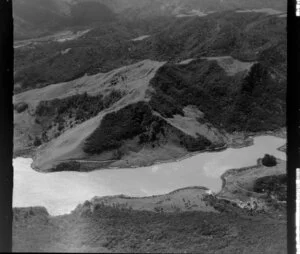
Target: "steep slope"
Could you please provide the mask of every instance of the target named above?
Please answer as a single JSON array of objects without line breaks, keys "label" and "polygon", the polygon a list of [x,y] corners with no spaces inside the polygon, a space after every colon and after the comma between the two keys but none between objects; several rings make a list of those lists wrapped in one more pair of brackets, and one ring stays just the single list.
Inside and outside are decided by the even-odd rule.
[{"label": "steep slope", "polygon": [[[164,63],[146,60],[136,64],[118,69],[108,73],[88,76],[69,82],[48,86],[44,88],[32,90],[16,95],[13,100],[17,110],[19,105],[27,105],[27,107],[15,113],[15,152],[21,151],[26,147],[33,147],[45,143],[38,149],[33,165],[41,170],[59,170],[54,168],[61,163],[70,161],[88,163],[82,170],[93,169],[102,166],[103,162],[111,161],[113,166],[119,163],[128,163],[132,165],[136,163],[149,163],[161,159],[170,159],[185,154],[189,151],[193,151],[222,146],[224,145],[224,135],[207,123],[197,121],[203,115],[197,109],[187,105],[184,116],[165,117],[151,108],[153,94],[155,91],[148,85],[155,75],[157,71]],[[141,158],[141,162],[134,162],[134,156],[148,152],[154,158]],[[162,149],[166,149],[166,154],[161,153]],[[88,162],[94,163],[91,167]]]},{"label": "steep slope", "polygon": [[[123,95],[125,95],[123,99],[120,103],[124,105],[144,98],[148,83],[155,71],[162,63],[147,61],[145,61],[132,66],[126,67],[107,73],[102,73],[92,76],[86,76],[70,82],[57,84],[40,89],[31,90],[14,96],[14,104],[17,105],[21,103],[28,105],[28,109],[19,113],[16,112],[15,117],[16,128],[15,129],[19,134],[14,136],[17,138],[21,132],[24,134],[21,140],[25,143],[29,142],[30,138],[26,137],[26,132],[30,136],[35,128],[22,123],[18,124],[21,119],[26,118],[32,119],[33,124],[36,117],[41,119],[48,118],[54,114],[46,108],[58,105],[57,101],[65,102],[66,99],[77,100],[73,106],[74,107],[79,108],[78,97],[75,95],[84,95],[85,92],[87,97],[100,96],[102,97],[97,98],[101,100],[103,105],[94,113],[98,113],[105,108],[104,106],[111,108],[110,96],[112,92],[117,91]],[[74,116],[69,117],[69,115],[65,116],[65,118],[74,118],[76,124],[82,119],[77,109]],[[44,128],[50,127],[42,121],[38,121],[33,126],[40,126],[40,122],[45,125]],[[56,101],[53,105],[50,104],[41,103],[41,101]],[[65,106],[62,102],[56,110]],[[88,117],[96,116],[93,112]],[[123,80],[119,81],[123,75]],[[55,111],[56,115],[60,111]],[[80,103],[83,103],[87,100],[84,100]],[[48,138],[52,138],[50,134]],[[14,145],[17,149],[17,144]],[[86,106],[91,106],[90,104]]]},{"label": "steep slope", "polygon": [[247,69],[232,76],[225,73],[224,69],[222,68],[214,61],[195,60],[187,65],[166,65],[159,69],[151,84],[154,88],[156,92],[150,102],[151,107],[165,117],[170,117],[176,114],[183,114],[183,108],[189,105],[195,105],[204,115],[201,120],[210,122],[219,129],[224,129],[229,132],[238,131],[262,131],[273,130],[285,126],[285,83],[279,81],[271,75],[271,70],[266,66],[260,63],[253,64],[249,72]]},{"label": "steep slope", "polygon": [[147,165],[160,161],[178,158],[191,152],[226,147],[229,143],[228,134],[236,131],[252,133],[264,131],[277,130],[285,126],[285,90],[283,84],[272,77],[268,68],[259,63],[250,63],[244,66],[252,65],[251,69],[247,68],[235,73],[227,73],[223,61],[221,67],[216,60],[199,59],[186,64],[169,64],[147,60],[109,72],[83,77],[73,81],[52,85],[18,94],[14,98],[15,110],[15,154],[27,147],[36,148],[33,166],[42,171],[78,170],[83,171],[108,167],[122,167]]}]

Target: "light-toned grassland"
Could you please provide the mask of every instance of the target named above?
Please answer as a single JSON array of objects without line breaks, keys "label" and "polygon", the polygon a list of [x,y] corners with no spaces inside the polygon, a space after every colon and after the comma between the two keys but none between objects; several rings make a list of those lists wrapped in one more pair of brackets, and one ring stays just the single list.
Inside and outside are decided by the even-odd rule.
[{"label": "light-toned grassland", "polygon": [[232,76],[240,72],[249,71],[252,66],[255,62],[243,62],[233,58],[234,57],[228,56],[219,56],[215,57],[204,57],[201,59],[205,59],[211,61],[217,61],[217,62],[221,68],[223,68],[227,74],[227,75]]}]

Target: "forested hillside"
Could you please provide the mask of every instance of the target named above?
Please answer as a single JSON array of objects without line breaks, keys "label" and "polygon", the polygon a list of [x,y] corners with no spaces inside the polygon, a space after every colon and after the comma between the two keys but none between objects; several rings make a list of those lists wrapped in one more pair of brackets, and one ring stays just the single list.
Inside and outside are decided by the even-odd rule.
[{"label": "forested hillside", "polygon": [[[134,158],[140,157],[143,165],[184,155],[190,152],[219,149],[223,149],[231,144],[232,135],[277,131],[285,126],[286,56],[286,20],[281,7],[276,11],[270,9],[250,10],[252,4],[230,1],[224,11],[221,3],[203,1],[173,2],[166,1],[136,2],[122,1],[122,5],[117,8],[116,2],[99,1],[93,3],[79,1],[71,3],[60,16],[68,19],[69,34],[56,35],[37,40],[30,40],[18,45],[15,50],[15,81],[16,107],[15,146],[18,152],[30,148],[37,149],[35,167],[44,170],[52,170],[66,161],[79,159],[98,161],[126,161],[135,165]],[[191,14],[185,8],[193,8],[198,4],[204,6],[205,15]],[[140,9],[149,13],[139,18],[125,16]],[[162,7],[163,16],[153,9]],[[274,0],[257,6],[271,5]],[[243,9],[238,9],[240,5],[245,5]],[[90,167],[100,167],[96,164]]]},{"label": "forested hillside", "polygon": [[[145,59],[173,62],[190,58],[198,58],[202,56],[222,56],[229,55],[245,61],[258,61],[265,62],[271,69],[274,75],[281,77],[285,75],[286,59],[286,20],[277,16],[269,16],[259,13],[243,13],[227,12],[212,14],[204,18],[166,18],[145,20],[140,22],[120,22],[116,21],[112,23],[98,26],[80,38],[63,42],[50,42],[17,49],[15,53],[15,81],[17,85],[16,92],[36,87],[74,79],[85,74],[94,74],[100,72],[104,72]],[[139,42],[131,40],[145,33],[151,36]],[[60,53],[69,48],[67,53]],[[277,53],[270,56],[273,51]]]}]

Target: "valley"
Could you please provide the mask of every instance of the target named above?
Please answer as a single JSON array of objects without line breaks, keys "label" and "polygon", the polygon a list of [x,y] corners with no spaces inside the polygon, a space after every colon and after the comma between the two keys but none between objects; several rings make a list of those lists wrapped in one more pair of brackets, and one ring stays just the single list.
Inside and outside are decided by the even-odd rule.
[{"label": "valley", "polygon": [[286,162],[286,71],[287,65],[286,2],[281,0],[256,1],[232,0],[84,0],[14,0],[15,35],[14,50],[14,134],[13,251],[67,252],[192,253],[286,253],[286,191],[287,187]]}]

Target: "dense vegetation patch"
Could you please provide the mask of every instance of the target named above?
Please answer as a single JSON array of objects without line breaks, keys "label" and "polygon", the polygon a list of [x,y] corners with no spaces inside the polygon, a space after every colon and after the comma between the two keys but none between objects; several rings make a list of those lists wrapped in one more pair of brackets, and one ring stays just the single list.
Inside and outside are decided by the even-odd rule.
[{"label": "dense vegetation patch", "polygon": [[92,214],[89,210],[82,214],[78,208],[71,214],[49,218],[43,211],[36,211],[32,208],[28,208],[23,212],[14,209],[13,239],[14,239],[13,251],[71,252],[97,252],[148,253],[199,253],[199,249],[203,253],[272,253],[276,252],[285,253],[286,249],[286,225],[274,219],[269,219],[267,215],[260,214],[253,216],[247,216],[242,210],[235,207],[227,208],[227,204],[218,204],[223,207],[223,212],[219,213],[192,212],[176,213],[159,213],[107,207],[97,207]]},{"label": "dense vegetation patch", "polygon": [[[15,52],[15,83],[20,85],[19,91],[74,79],[87,73],[92,74],[100,72],[106,72],[116,68],[142,60],[147,59],[169,61],[175,61],[204,56],[210,56],[231,55],[236,58],[253,61],[257,60],[264,62],[266,66],[272,67],[274,75],[284,76],[286,71],[286,19],[274,17],[259,13],[246,13],[224,12],[222,13],[215,13],[202,18],[195,17],[182,19],[167,17],[153,18],[129,21],[119,20],[108,23],[98,23],[93,30],[76,40],[59,43],[53,42],[34,46],[34,49],[19,48]],[[146,40],[135,42],[130,40],[141,35],[151,35]],[[65,55],[59,52],[68,48],[73,49]]]},{"label": "dense vegetation patch", "polygon": [[255,181],[253,189],[255,192],[264,193],[268,193],[269,197],[271,195],[275,196],[278,200],[282,200],[283,201],[287,199],[287,177],[286,173],[281,175],[267,176],[260,178]]},{"label": "dense vegetation patch", "polygon": [[55,116],[54,122],[59,122],[65,116],[74,117],[79,123],[84,121],[97,115],[101,111],[105,108],[109,107],[116,102],[121,98],[123,94],[117,90],[113,90],[110,94],[106,96],[99,94],[95,96],[88,95],[86,92],[82,94],[78,94],[68,97],[60,99],[56,99],[49,101],[41,101],[37,107],[35,112],[38,117],[48,117]]},{"label": "dense vegetation patch", "polygon": [[212,143],[206,138],[202,136],[200,136],[196,138],[194,138],[188,135],[184,135],[182,138],[181,144],[190,152],[193,152],[202,150],[206,149],[211,146],[212,149]]},{"label": "dense vegetation patch", "polygon": [[151,81],[151,85],[156,89],[150,102],[151,107],[166,117],[171,117],[175,114],[179,114],[184,115],[182,109],[188,105],[194,105],[205,114],[205,118],[219,128],[225,128],[228,132],[239,131],[260,131],[276,129],[285,125],[285,83],[274,80],[270,74],[268,68],[259,63],[253,65],[250,71],[243,79],[241,75],[230,77],[225,74],[224,70],[219,67],[216,62],[211,62],[196,60],[186,66],[174,65],[166,65],[159,69],[155,77]]},{"label": "dense vegetation patch", "polygon": [[162,137],[166,137],[168,129],[173,131],[175,136],[177,137],[178,143],[183,146],[189,151],[201,150],[206,148],[211,145],[210,141],[204,137],[200,136],[196,138],[192,137],[169,125],[161,118],[152,114],[152,110],[148,104],[144,102],[137,102],[139,103],[129,105],[115,112],[110,113],[104,116],[99,127],[87,139],[84,146],[84,152],[92,154],[98,154],[102,152],[119,148],[123,145],[125,140],[137,138],[138,144],[148,144],[157,141]]},{"label": "dense vegetation patch", "polygon": [[78,94],[64,98],[47,101],[41,101],[38,105],[35,112],[36,117],[35,122],[43,127],[44,132],[42,133],[41,137],[37,137],[34,145],[36,146],[40,145],[42,141],[47,142],[49,137],[47,132],[54,128],[56,131],[54,136],[59,135],[67,126],[72,127],[85,121],[91,118],[96,116],[102,110],[109,107],[120,99],[123,95],[122,93],[116,90],[112,90],[108,95],[104,96],[100,94],[93,96],[86,93]]},{"label": "dense vegetation patch", "polygon": [[25,111],[28,107],[28,104],[24,102],[19,102],[21,103],[18,103],[14,105],[14,109],[19,113],[21,113]]},{"label": "dense vegetation patch", "polygon": [[75,161],[71,161],[69,162],[65,162],[61,163],[56,166],[54,167],[56,168],[51,169],[51,172],[55,172],[72,171],[79,171],[80,167],[80,163]]},{"label": "dense vegetation patch", "polygon": [[78,120],[82,122],[87,119],[96,115],[100,111],[104,109],[103,102],[103,95],[101,94],[94,96],[90,96],[86,93],[75,95],[66,98],[60,99],[56,99],[48,101],[41,101],[37,107],[35,112],[38,117],[51,117],[55,116],[54,123],[58,122],[58,123],[62,122],[64,116],[66,115],[70,118],[74,116],[76,120]]},{"label": "dense vegetation patch", "polygon": [[[183,107],[190,105],[196,105],[201,110],[207,114],[209,110],[217,112],[225,108],[223,107],[233,99],[229,96],[233,89],[230,89],[234,81],[231,77],[227,77],[221,67],[220,68],[216,62],[208,62],[204,60],[197,60],[186,66],[168,64],[159,69],[155,77],[151,81],[151,85],[156,89],[150,102],[151,106],[165,117],[172,117],[175,113],[183,115]],[[222,97],[219,103],[213,104],[211,103],[215,101],[219,101],[220,96]],[[212,111],[210,115],[215,115]]]},{"label": "dense vegetation patch", "polygon": [[242,82],[240,91],[236,98],[234,108],[229,117],[227,123],[228,129],[233,131],[236,130],[257,131],[272,130],[285,126],[285,118],[286,104],[285,100],[286,88],[286,82],[279,82],[271,77],[268,68],[258,63],[254,65],[249,73]]},{"label": "dense vegetation patch", "polygon": [[267,154],[266,153],[262,160],[262,164],[265,166],[270,167],[276,166],[277,165],[277,161],[275,157],[271,155]]},{"label": "dense vegetation patch", "polygon": [[[161,128],[160,129],[161,122],[158,117],[152,115],[151,110],[147,104],[143,102],[138,102],[138,103],[129,105],[122,109],[118,111],[106,114],[102,120],[100,125],[92,135],[87,139],[84,147],[84,151],[88,153],[100,153],[106,150],[112,150],[118,148],[122,145],[124,140],[133,138],[138,135],[147,132],[152,124],[156,131],[155,133],[159,132]],[[143,135],[140,139],[140,143],[146,142],[150,139],[154,139],[154,137],[147,133]]]}]

